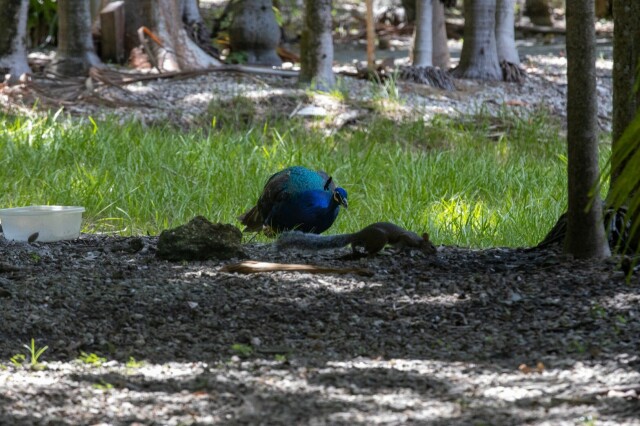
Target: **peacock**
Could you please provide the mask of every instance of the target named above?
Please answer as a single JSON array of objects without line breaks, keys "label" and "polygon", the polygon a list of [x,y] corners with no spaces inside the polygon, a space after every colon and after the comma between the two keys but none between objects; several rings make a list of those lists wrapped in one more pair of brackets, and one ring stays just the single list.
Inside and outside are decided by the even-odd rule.
[{"label": "peacock", "polygon": [[337,186],[331,177],[321,170],[316,171],[300,166],[293,166],[284,169],[272,175],[266,183],[256,205],[239,217],[240,222],[246,226],[243,232],[258,232],[265,231],[268,235],[294,229],[302,232],[319,234],[331,227],[337,217],[341,206],[348,207],[346,190]]}]

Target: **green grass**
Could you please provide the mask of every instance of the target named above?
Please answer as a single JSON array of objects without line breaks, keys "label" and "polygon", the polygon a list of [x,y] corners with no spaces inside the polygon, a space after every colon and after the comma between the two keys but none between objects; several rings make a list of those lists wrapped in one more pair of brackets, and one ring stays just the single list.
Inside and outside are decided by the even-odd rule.
[{"label": "green grass", "polygon": [[[84,232],[118,232],[125,235],[156,234],[201,214],[215,222],[239,224],[235,218],[254,203],[268,175],[294,163],[327,170],[349,193],[349,210],[341,212],[330,233],[355,231],[374,221],[389,220],[416,231],[428,230],[434,242],[474,247],[531,245],[540,240],[566,206],[566,149],[557,122],[540,112],[525,120],[506,113],[495,119],[482,114],[458,120],[441,117],[427,123],[420,121],[399,124],[380,118],[358,130],[346,128],[326,138],[320,131],[309,130],[298,121],[278,121],[271,125],[219,126],[191,132],[170,128],[145,128],[137,124],[118,124],[115,119],[100,123],[87,120],[80,122],[53,116],[43,119],[0,117],[0,180],[2,184],[0,207],[40,204],[82,205],[86,208]],[[603,158],[609,154],[605,146]]]}]

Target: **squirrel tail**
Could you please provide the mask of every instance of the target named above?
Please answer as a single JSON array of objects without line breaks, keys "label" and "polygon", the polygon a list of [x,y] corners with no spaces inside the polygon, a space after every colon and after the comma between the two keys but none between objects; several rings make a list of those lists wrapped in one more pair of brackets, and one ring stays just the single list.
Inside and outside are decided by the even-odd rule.
[{"label": "squirrel tail", "polygon": [[351,234],[341,234],[328,236],[324,236],[315,234],[305,233],[298,231],[289,231],[281,234],[276,243],[276,248],[279,250],[284,250],[294,248],[308,250],[320,250],[344,247],[350,243]]}]

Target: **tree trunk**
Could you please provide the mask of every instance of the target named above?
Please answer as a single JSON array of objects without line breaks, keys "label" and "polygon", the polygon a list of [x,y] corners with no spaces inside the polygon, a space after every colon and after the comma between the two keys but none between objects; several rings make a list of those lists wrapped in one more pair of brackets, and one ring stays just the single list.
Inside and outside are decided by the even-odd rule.
[{"label": "tree trunk", "polygon": [[[180,0],[126,0],[127,5],[125,13],[133,7],[138,8],[135,18],[131,17],[127,24],[134,21],[136,25],[149,27],[161,44],[151,40],[147,42],[154,58],[152,62],[162,71],[183,71],[201,69],[222,65],[219,61],[206,53],[192,40],[188,36],[183,26]],[[130,27],[127,32],[131,31]]]},{"label": "tree trunk", "polygon": [[49,68],[56,74],[67,76],[75,76],[88,75],[90,67],[102,67],[102,63],[94,51],[91,30],[90,3],[83,0],[58,0],[58,20],[59,24],[58,39],[58,46],[55,59]]},{"label": "tree trunk", "polygon": [[432,36],[433,40],[433,57],[432,59],[433,65],[438,67],[444,70],[448,70],[450,66],[450,55],[447,42],[448,42],[445,21],[444,6],[440,0],[433,0],[432,24],[433,32]]},{"label": "tree trunk", "polygon": [[205,23],[200,11],[198,4],[198,0],[181,0],[182,20],[190,34],[191,38],[200,46],[204,47],[210,44],[210,32]]},{"label": "tree trunk", "polygon": [[366,24],[367,46],[367,68],[370,73],[375,72],[375,24],[374,19],[373,0],[366,0]]},{"label": "tree trunk", "polygon": [[464,15],[465,21],[463,46],[459,66],[452,71],[454,77],[485,80],[502,80],[502,73],[499,65],[495,34],[496,6],[496,0],[466,0],[464,4]]},{"label": "tree trunk", "polygon": [[21,75],[31,73],[27,60],[26,41],[27,19],[29,0],[0,0],[0,8],[3,12],[0,16],[0,67],[1,77],[9,74],[9,83],[14,83],[18,81]]},{"label": "tree trunk", "polygon": [[552,26],[553,23],[551,19],[551,15],[548,0],[526,0],[525,9],[525,15],[529,17],[531,21],[534,25],[547,26]]},{"label": "tree trunk", "polygon": [[614,186],[621,169],[624,165],[624,159],[620,157],[620,149],[618,142],[624,131],[635,117],[640,107],[640,91],[634,91],[634,85],[638,82],[637,67],[640,62],[640,1],[613,0],[614,23],[614,36],[613,92],[612,173],[610,184],[610,188]]},{"label": "tree trunk", "polygon": [[515,44],[515,36],[514,32],[515,24],[515,17],[514,10],[515,0],[497,0],[496,21],[496,41],[499,61],[506,61],[514,65],[520,65],[519,56]]},{"label": "tree trunk", "polygon": [[198,4],[198,0],[180,0],[181,7],[182,17],[183,22],[187,24],[198,23],[204,23]]},{"label": "tree trunk", "polygon": [[599,258],[609,256],[610,252],[603,225],[602,204],[600,200],[598,183],[599,177],[597,127],[597,111],[595,53],[594,0],[566,0],[566,15],[567,37],[566,45],[568,66],[567,72],[568,82],[567,108],[568,172],[568,197],[567,232],[565,243],[565,251],[577,258]]},{"label": "tree trunk", "polygon": [[329,90],[335,83],[335,78],[332,67],[333,61],[332,17],[331,12],[332,0],[305,0],[305,24],[301,40],[301,58],[300,81],[304,83],[315,83],[315,87],[320,90]]},{"label": "tree trunk", "polygon": [[233,20],[229,28],[230,44],[232,53],[245,55],[246,64],[251,64],[275,66],[282,66],[282,61],[276,51],[279,44],[281,33],[273,11],[273,4],[271,0],[239,0],[233,6]]},{"label": "tree trunk", "polygon": [[[414,28],[413,55],[413,65],[421,67],[431,67],[433,64],[432,60],[433,56],[433,42],[432,13],[433,11],[432,0],[417,0],[416,7],[416,19]],[[434,0],[437,2],[441,0]]]}]

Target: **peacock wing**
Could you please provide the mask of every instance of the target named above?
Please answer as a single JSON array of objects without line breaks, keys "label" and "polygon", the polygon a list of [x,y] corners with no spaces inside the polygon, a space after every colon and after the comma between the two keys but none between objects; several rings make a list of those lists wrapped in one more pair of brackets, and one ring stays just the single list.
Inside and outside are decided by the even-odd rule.
[{"label": "peacock wing", "polygon": [[278,176],[272,177],[265,186],[264,190],[259,199],[257,205],[264,219],[268,217],[275,206],[287,200],[291,197],[288,187],[289,175],[283,174]]},{"label": "peacock wing", "polygon": [[244,232],[260,232],[263,228],[266,219],[270,214],[274,206],[278,203],[288,198],[287,188],[290,177],[290,173],[289,169],[285,169],[274,174],[268,179],[258,200],[255,206],[243,214],[238,217],[241,223],[246,226]]}]

